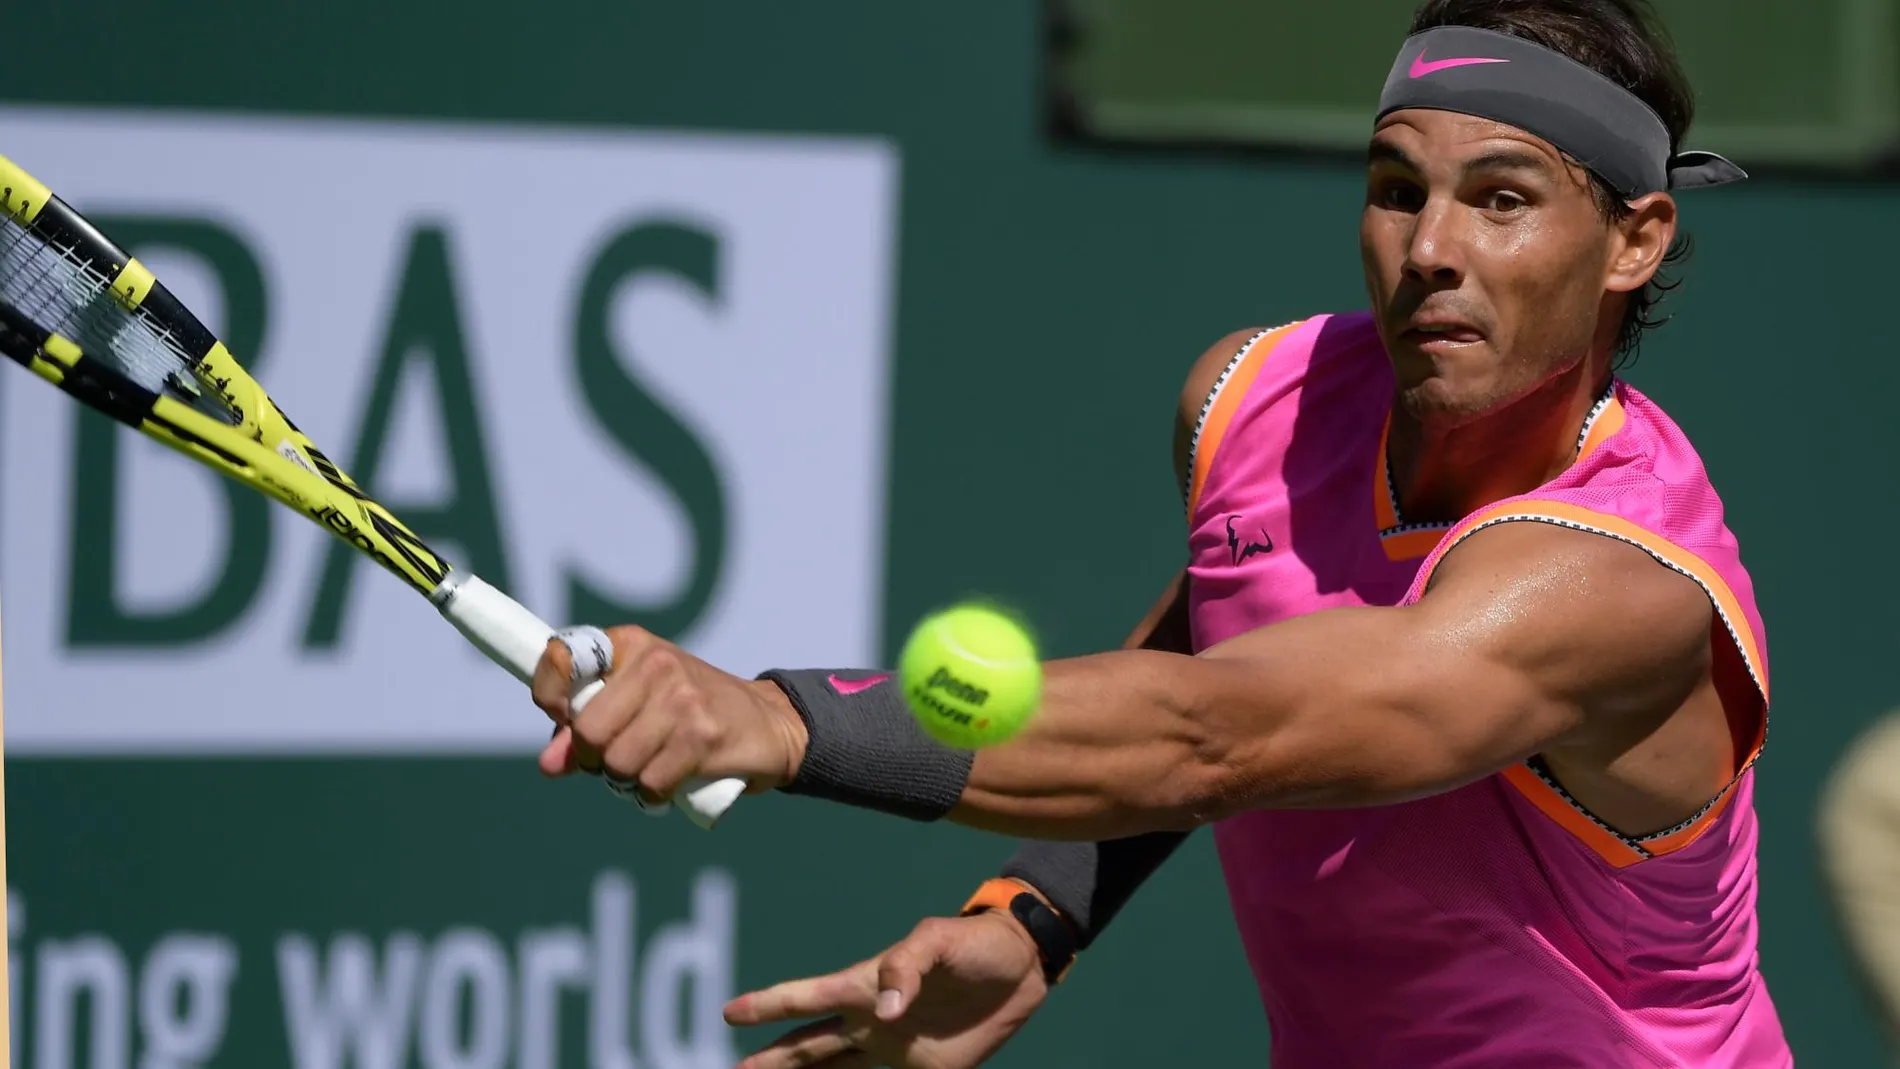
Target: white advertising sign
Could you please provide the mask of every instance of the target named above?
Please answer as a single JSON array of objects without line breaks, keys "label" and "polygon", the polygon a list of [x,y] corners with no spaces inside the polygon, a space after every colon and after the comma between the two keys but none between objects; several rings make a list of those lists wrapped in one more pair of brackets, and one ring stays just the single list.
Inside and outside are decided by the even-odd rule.
[{"label": "white advertising sign", "polygon": [[[226,340],[305,433],[434,546],[557,623],[648,623],[719,666],[747,675],[775,665],[869,665],[878,651],[899,169],[895,149],[879,141],[14,107],[0,108],[0,149],[126,245]],[[18,368],[0,368],[0,586],[4,600],[7,753],[522,753],[546,740],[547,724],[515,681],[464,644],[423,599],[301,518],[127,430],[112,428]]]}]

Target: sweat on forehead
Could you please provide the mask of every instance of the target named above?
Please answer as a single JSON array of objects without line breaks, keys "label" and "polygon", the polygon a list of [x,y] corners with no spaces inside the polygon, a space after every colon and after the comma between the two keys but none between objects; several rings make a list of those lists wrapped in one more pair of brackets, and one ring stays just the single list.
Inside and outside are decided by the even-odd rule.
[{"label": "sweat on forehead", "polygon": [[1508,34],[1462,26],[1444,26],[1413,35],[1402,45],[1382,91],[1377,119],[1405,109],[1426,108],[1490,119],[1538,136],[1602,178],[1623,198],[1632,199],[1650,192],[1730,183],[1747,177],[1741,169],[1721,156],[1704,152],[1672,153],[1669,132],[1658,114],[1635,95],[1590,68],[1543,46]]}]

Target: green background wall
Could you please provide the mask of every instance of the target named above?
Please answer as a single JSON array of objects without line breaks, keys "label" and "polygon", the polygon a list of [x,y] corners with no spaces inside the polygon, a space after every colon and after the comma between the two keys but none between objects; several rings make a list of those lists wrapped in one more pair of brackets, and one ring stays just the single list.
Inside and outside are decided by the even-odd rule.
[{"label": "green background wall", "polygon": [[[5,100],[722,130],[870,134],[893,139],[903,155],[886,642],[926,608],[965,591],[996,592],[1032,611],[1056,655],[1117,643],[1180,558],[1180,531],[1168,450],[1172,397],[1191,358],[1225,331],[1355,305],[1357,175],[1352,165],[1101,154],[1050,146],[1039,133],[1037,16],[1030,4],[490,3],[45,4],[0,71]],[[541,783],[524,761],[195,762],[11,761],[7,766],[13,883],[27,894],[29,938],[105,927],[133,953],[161,930],[197,926],[235,932],[250,964],[281,930],[481,924],[507,930],[584,912],[585,875],[612,864],[662,888],[643,918],[684,911],[682,873],[716,861],[739,878],[740,988],[846,963],[900,935],[925,911],[948,909],[1009,850],[1006,842],[779,799],[755,806],[711,838],[677,820],[647,823],[597,799],[595,785]],[[1684,199],[1698,247],[1672,323],[1650,343],[1631,377],[1669,408],[1703,450],[1759,586],[1778,701],[1761,779],[1763,963],[1803,1064],[1870,1065],[1877,1040],[1819,896],[1809,825],[1819,779],[1864,722],[1900,699],[1887,546],[1894,525],[1890,249],[1900,233],[1900,191],[1770,180]],[[1000,1065],[1264,1064],[1265,1033],[1204,834],[1143,895]],[[285,1060],[275,993],[241,981],[222,1065],[271,1066]]]}]

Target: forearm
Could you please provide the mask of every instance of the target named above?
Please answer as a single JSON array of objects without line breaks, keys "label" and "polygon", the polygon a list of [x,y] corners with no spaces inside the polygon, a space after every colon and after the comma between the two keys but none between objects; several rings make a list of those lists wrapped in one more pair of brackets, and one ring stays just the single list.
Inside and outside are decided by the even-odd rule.
[{"label": "forearm", "polygon": [[[819,669],[775,670],[764,674],[783,691],[805,727],[806,747],[797,776],[782,790],[923,821],[947,818],[1032,838],[1039,833],[996,822],[982,804],[968,805],[974,754],[938,743],[919,727],[896,685],[885,685],[891,674],[857,670],[842,673],[849,682],[842,690],[835,684],[841,673]],[[1185,602],[1179,576],[1115,655],[1190,660],[1184,653],[1165,651],[1186,648]],[[1038,741],[1003,779],[997,803],[1009,804],[1012,781],[1032,782],[1035,769],[1066,749],[1063,735],[1041,728]],[[1087,690],[1093,677],[1074,668],[1095,663],[1100,657],[1050,663],[1045,693],[1074,695]],[[1045,837],[1069,841],[1126,836],[1109,822],[1100,837],[1089,833],[1087,823],[1077,823]],[[1055,781],[1051,789],[1073,796],[1090,795],[1089,782]],[[1083,738],[1073,747],[1094,761],[1104,750],[1101,741]],[[1121,763],[1140,763],[1139,747],[1110,745]],[[1084,812],[1084,820],[1106,816]],[[1113,675],[1096,683],[1115,684]]]},{"label": "forearm", "polygon": [[[1141,660],[1156,658],[1184,658],[1193,653],[1185,574],[1178,574],[1122,643],[1121,653],[1137,652]],[[1110,659],[1105,675],[1089,670],[1104,667],[1099,657],[1054,662],[1047,666],[1046,693],[1055,700],[1073,704],[1089,700],[1091,688],[1115,689],[1121,672],[1140,668],[1140,660]],[[1098,740],[1053,738],[1045,725],[1036,732],[1040,744],[1023,756],[1031,768],[1016,768],[1013,761],[987,774],[1007,786],[1013,774],[1034,773],[1034,766],[1068,747],[1094,761],[1102,750]],[[984,797],[971,798],[971,787],[982,788],[973,781],[965,785],[964,804],[952,813],[951,819],[981,827],[1009,830],[988,822]],[[1092,848],[1093,844],[1078,842],[1073,830],[1059,837],[1072,851]],[[1116,755],[1122,763],[1140,764],[1142,756],[1123,747]],[[1074,792],[1079,785],[1086,794],[1087,783],[1052,784],[1051,789]],[[1120,833],[1108,832],[1104,838],[1120,837]],[[1060,856],[1073,856],[1065,850]]]},{"label": "forearm", "polygon": [[[1044,712],[1053,704],[1075,709],[1081,718],[1091,718],[1118,703],[1125,708],[1144,708],[1157,693],[1165,693],[1167,668],[1187,664],[1193,647],[1189,630],[1187,575],[1176,575],[1117,652],[1045,665],[1043,708],[1036,711],[1031,741],[988,753],[985,780],[968,779],[952,820],[1012,834],[1038,835],[1030,829],[1009,825],[1009,813],[996,813],[1013,801],[1015,784],[1025,784],[1046,771],[1054,774],[1044,785],[1058,811],[1041,815],[1051,819],[1077,815],[1085,820],[1102,799],[1094,786],[1130,775],[1143,781],[1133,789],[1136,796],[1153,797],[1155,764],[1182,768],[1182,738],[1167,739],[1135,729],[1125,737],[1113,737],[1113,723],[1094,723],[1078,734],[1051,729]],[[1113,839],[1150,830],[1122,830],[1108,813],[1096,813],[1096,818],[1108,818],[1101,839]],[[1091,837],[1084,828],[1069,826],[1048,836],[1083,848],[1076,840]],[[1085,761],[1094,767],[1057,767],[1067,760]],[[1131,694],[1130,684],[1159,684]],[[1136,727],[1136,722],[1122,718],[1123,727]]]},{"label": "forearm", "polygon": [[1044,703],[1029,727],[1008,744],[978,751],[958,803],[948,819],[976,828],[1025,837],[1067,840],[1120,838],[1155,831],[1184,831],[1219,817],[1213,806],[1220,797],[1228,752],[1238,745],[1241,731],[1271,732],[1273,710],[1287,704],[1269,690],[1249,706],[1264,713],[1251,726],[1234,723],[1210,703],[1193,700],[1199,676],[1222,667],[1183,655],[1136,650],[1051,662],[1046,673]]},{"label": "forearm", "polygon": [[1127,650],[1051,662],[1046,667],[1042,704],[1029,726],[1007,744],[978,750],[950,820],[973,827],[1023,837],[1070,841],[1119,838],[1158,830],[1186,830],[1204,822],[1194,808],[1209,786],[1201,778],[1219,760],[1200,716],[1180,698],[1178,681],[1200,666],[1194,657],[1148,650]]}]

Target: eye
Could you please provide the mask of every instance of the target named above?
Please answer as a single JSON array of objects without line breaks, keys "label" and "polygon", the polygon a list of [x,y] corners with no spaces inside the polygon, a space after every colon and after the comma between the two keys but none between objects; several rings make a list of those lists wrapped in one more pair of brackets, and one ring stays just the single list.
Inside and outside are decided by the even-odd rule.
[{"label": "eye", "polygon": [[1373,192],[1374,203],[1379,207],[1384,209],[1407,212],[1417,212],[1424,204],[1424,193],[1416,184],[1400,180],[1391,180],[1377,185]]},{"label": "eye", "polygon": [[1528,206],[1527,200],[1520,194],[1507,190],[1494,190],[1484,198],[1484,205],[1487,210],[1497,214],[1511,214]]}]

